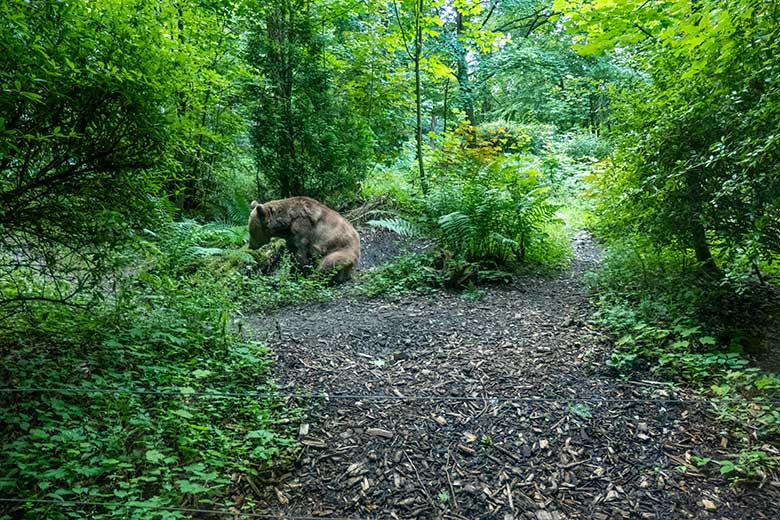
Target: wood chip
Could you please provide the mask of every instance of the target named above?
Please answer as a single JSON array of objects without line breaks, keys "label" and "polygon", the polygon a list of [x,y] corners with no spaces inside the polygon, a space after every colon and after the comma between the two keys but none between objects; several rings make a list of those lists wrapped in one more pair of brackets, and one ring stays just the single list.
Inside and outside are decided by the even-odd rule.
[{"label": "wood chip", "polygon": [[462,444],[458,444],[458,447],[460,451],[467,454],[472,456],[476,454],[475,450],[469,447]]},{"label": "wood chip", "polygon": [[317,448],[321,449],[326,447],[326,443],[324,441],[317,439],[307,438],[309,439],[303,439],[299,442],[303,445],[308,447]]},{"label": "wood chip", "polygon": [[391,431],[378,428],[367,428],[366,433],[370,435],[375,436],[391,439],[395,435]]}]

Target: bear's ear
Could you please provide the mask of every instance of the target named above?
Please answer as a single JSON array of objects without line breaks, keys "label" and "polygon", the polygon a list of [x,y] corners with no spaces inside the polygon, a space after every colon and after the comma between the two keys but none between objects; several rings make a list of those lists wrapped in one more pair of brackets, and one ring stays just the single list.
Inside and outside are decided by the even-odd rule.
[{"label": "bear's ear", "polygon": [[250,204],[250,208],[253,210],[255,207],[259,205],[259,204],[256,200],[252,200]]}]

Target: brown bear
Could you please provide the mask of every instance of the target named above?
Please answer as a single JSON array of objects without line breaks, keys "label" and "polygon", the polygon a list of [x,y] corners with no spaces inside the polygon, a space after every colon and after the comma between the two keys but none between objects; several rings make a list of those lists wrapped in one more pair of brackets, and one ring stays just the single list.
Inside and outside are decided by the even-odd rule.
[{"label": "brown bear", "polygon": [[249,231],[249,248],[256,249],[269,242],[272,237],[284,238],[288,247],[295,255],[303,267],[308,266],[314,258],[321,258],[317,269],[322,272],[335,272],[334,281],[343,282],[350,278],[359,261],[360,255],[360,238],[354,227],[340,214],[311,198],[300,196],[258,204],[255,200],[251,202],[251,211],[248,223]]}]

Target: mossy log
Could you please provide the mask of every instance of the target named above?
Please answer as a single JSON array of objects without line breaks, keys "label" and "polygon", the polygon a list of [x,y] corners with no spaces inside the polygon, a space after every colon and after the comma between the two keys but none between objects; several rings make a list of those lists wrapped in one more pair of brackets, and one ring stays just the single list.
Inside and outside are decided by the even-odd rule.
[{"label": "mossy log", "polygon": [[260,272],[266,274],[272,271],[277,265],[282,256],[286,250],[286,242],[282,239],[272,239],[269,243],[256,250],[247,249],[256,262],[256,269]]}]

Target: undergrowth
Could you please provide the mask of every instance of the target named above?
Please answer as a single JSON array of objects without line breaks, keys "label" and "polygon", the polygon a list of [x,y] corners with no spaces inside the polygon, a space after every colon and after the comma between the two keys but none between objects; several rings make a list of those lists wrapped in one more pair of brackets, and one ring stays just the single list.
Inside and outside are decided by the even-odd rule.
[{"label": "undergrowth", "polygon": [[[248,282],[236,265],[252,265],[252,260],[234,247],[243,242],[243,233],[224,225],[201,225],[185,221],[141,243],[129,257],[122,280],[102,293],[102,302],[87,309],[46,303],[32,303],[5,322],[0,338],[1,374],[5,387],[43,389],[19,393],[3,393],[0,414],[3,441],[0,447],[0,495],[24,499],[118,503],[128,502],[141,507],[99,506],[3,505],[7,515],[29,518],[181,518],[190,516],[179,511],[154,511],[154,507],[228,509],[224,501],[236,476],[252,480],[290,457],[296,448],[290,424],[301,412],[282,403],[270,379],[265,345],[243,338],[233,321],[250,287],[256,289],[260,283]],[[259,297],[275,302],[293,299],[277,284]],[[234,393],[238,396],[203,397],[200,392]],[[259,395],[240,397],[250,391]],[[46,390],[68,388],[68,392]]]},{"label": "undergrowth", "polygon": [[619,373],[647,371],[688,386],[709,397],[726,425],[734,442],[732,456],[721,460],[698,456],[702,466],[712,466],[732,480],[763,479],[780,468],[780,454],[775,447],[780,436],[780,377],[751,365],[744,355],[747,323],[724,323],[723,313],[734,290],[727,281],[720,285],[708,280],[686,263],[684,255],[666,250],[654,250],[649,246],[627,241],[614,244],[599,271],[590,275],[589,282],[598,299],[597,321],[616,336],[616,349],[607,364]]},{"label": "undergrowth", "polygon": [[430,187],[425,194],[418,193],[406,163],[399,164],[397,170],[385,169],[366,183],[365,190],[369,196],[390,198],[399,209],[395,215],[383,215],[369,223],[406,236],[433,236],[445,259],[448,284],[463,287],[477,282],[477,278],[489,279],[496,271],[516,271],[531,265],[559,269],[570,262],[569,234],[559,213],[563,201],[570,197],[570,192],[561,188],[565,175],[560,164],[572,162],[559,156],[565,152],[545,144],[546,137],[534,147],[534,134],[516,125],[496,125],[477,128],[464,125],[442,139],[431,151],[427,165]]}]

